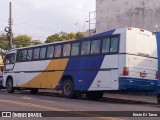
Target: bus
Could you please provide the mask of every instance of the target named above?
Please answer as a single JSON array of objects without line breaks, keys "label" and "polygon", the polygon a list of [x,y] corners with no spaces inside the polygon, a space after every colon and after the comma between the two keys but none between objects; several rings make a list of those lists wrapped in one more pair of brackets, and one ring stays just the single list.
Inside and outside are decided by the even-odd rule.
[{"label": "bus", "polygon": [[102,98],[104,91],[136,90],[141,91],[155,91],[157,86],[158,70],[157,47],[156,38],[155,34],[146,30],[137,28],[131,28],[120,28],[112,30],[98,34],[92,36],[79,39],[72,41],[63,41],[54,43],[44,44],[33,46],[20,48],[11,50],[6,53],[6,56],[4,61],[5,67],[3,74],[4,80],[4,86],[6,86],[8,93],[13,93],[15,89],[26,89],[30,90],[32,94],[36,94],[38,91],[38,89],[51,89],[62,90],[63,97],[70,98],[74,98],[82,94],[86,94],[87,99],[98,99]]},{"label": "bus", "polygon": [[[157,40],[157,45],[158,59],[158,74],[160,74],[160,32],[155,32],[155,33]],[[157,103],[160,104],[160,77],[158,77],[157,91]]]}]

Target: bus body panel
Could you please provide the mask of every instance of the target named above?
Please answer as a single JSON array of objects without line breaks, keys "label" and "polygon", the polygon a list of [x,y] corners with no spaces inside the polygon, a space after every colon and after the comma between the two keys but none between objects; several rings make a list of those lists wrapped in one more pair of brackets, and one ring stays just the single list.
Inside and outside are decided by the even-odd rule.
[{"label": "bus body panel", "polygon": [[118,86],[118,74],[116,74],[113,76],[116,76],[116,80],[115,78],[114,80],[112,74],[114,74],[115,71],[119,72],[118,71],[118,55],[106,55],[103,61],[99,71],[97,74],[90,87],[89,90],[93,90],[92,91],[97,89],[98,90],[116,90],[118,89],[117,84]]}]

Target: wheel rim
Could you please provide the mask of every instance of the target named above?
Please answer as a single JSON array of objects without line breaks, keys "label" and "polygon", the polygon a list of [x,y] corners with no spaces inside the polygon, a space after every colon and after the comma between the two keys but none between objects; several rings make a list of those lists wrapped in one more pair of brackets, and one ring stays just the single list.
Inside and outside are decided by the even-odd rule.
[{"label": "wheel rim", "polygon": [[65,83],[64,88],[64,92],[66,96],[70,95],[72,87],[71,89],[71,83],[69,81]]},{"label": "wheel rim", "polygon": [[8,83],[8,86],[9,88],[12,87],[12,84],[10,80]]}]

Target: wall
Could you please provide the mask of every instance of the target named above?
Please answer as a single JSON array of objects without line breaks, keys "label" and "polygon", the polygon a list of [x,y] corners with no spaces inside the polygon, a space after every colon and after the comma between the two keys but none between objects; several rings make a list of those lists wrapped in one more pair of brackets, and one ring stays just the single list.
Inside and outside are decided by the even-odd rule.
[{"label": "wall", "polygon": [[160,31],[160,0],[96,0],[96,33],[98,33],[116,28],[125,27],[136,27],[145,29],[151,31]]}]

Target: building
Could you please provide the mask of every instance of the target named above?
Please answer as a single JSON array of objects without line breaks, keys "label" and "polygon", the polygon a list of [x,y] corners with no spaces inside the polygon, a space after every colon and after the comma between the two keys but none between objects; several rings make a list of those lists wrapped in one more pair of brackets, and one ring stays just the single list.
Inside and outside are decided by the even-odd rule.
[{"label": "building", "polygon": [[116,28],[125,27],[133,27],[142,28],[151,31],[160,31],[160,1],[158,0],[96,0],[96,33],[98,33],[102,32]]}]

